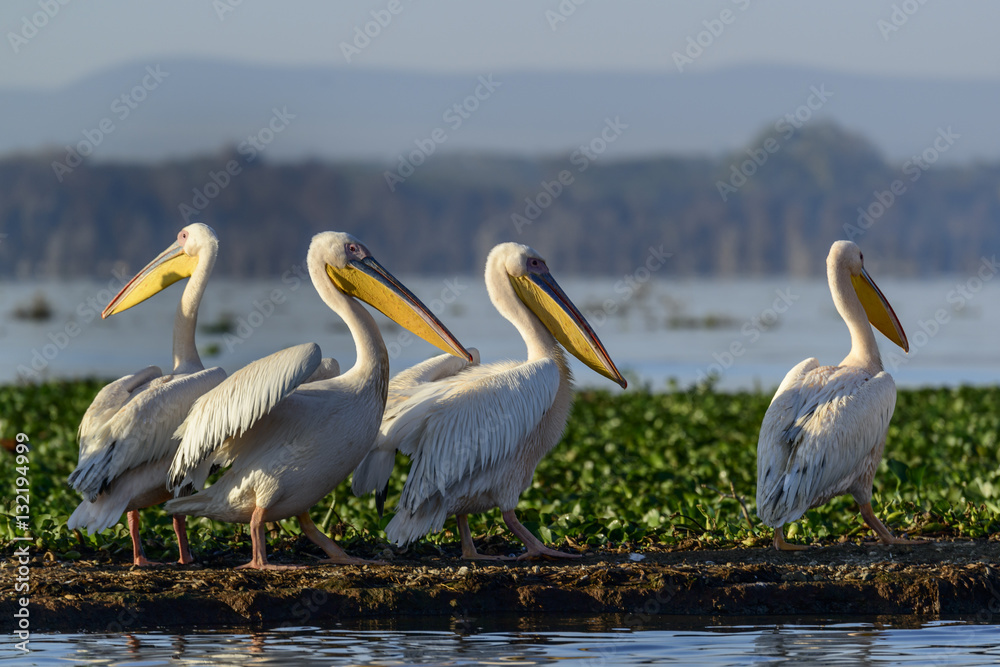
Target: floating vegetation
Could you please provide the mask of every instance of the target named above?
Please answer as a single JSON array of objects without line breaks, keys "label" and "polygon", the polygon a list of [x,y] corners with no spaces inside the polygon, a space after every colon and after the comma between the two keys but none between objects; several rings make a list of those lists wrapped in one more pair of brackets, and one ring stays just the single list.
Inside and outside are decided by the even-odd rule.
[{"label": "floating vegetation", "polygon": [[236,319],[234,314],[230,312],[221,312],[215,322],[201,325],[200,330],[204,333],[210,335],[218,335],[231,334],[235,331],[236,325]]},{"label": "floating vegetation", "polygon": [[696,316],[674,315],[668,317],[666,321],[667,328],[672,329],[711,329],[735,328],[739,326],[740,321],[728,315],[710,313],[702,316]]},{"label": "floating vegetation", "polygon": [[54,314],[52,306],[43,292],[37,291],[29,302],[25,304],[20,304],[16,306],[13,312],[14,319],[38,322],[42,322],[50,320]]},{"label": "floating vegetation", "polygon": [[[636,549],[681,544],[710,548],[770,545],[772,534],[755,517],[756,447],[760,424],[773,392],[718,393],[707,384],[660,393],[579,391],[563,439],[539,464],[531,487],[523,493],[517,510],[524,524],[547,542]],[[883,460],[875,476],[873,505],[880,518],[898,535],[979,539],[1000,532],[1000,408],[1000,387],[974,388],[900,390]],[[65,482],[77,461],[77,429],[81,416],[105,381],[83,381],[0,387],[0,414],[6,417],[6,433],[25,432],[32,438],[31,471],[32,521],[38,549],[92,557],[103,550],[127,558],[131,545],[124,523],[94,536],[68,531],[64,522],[81,499]],[[386,539],[382,530],[393,513],[379,519],[372,498],[355,498],[344,483],[313,509],[313,517],[330,529],[348,550],[359,544],[374,546]],[[810,511],[786,533],[801,543],[838,541],[843,535],[856,542],[868,536],[852,498],[841,497]],[[194,554],[237,549],[249,554],[246,526],[191,517],[189,523]],[[158,508],[143,510],[143,531],[150,558],[177,557],[170,519]],[[512,541],[496,510],[468,517],[476,539]],[[415,554],[434,549],[434,544],[456,542],[453,519],[444,530],[410,547]],[[408,462],[401,454],[389,488],[387,511],[398,500]],[[15,458],[0,449],[0,475],[12,479]],[[14,534],[14,521],[0,521],[0,546],[7,548]],[[14,517],[13,495],[0,499],[0,514]],[[282,522],[282,531],[297,536],[296,522]]]}]

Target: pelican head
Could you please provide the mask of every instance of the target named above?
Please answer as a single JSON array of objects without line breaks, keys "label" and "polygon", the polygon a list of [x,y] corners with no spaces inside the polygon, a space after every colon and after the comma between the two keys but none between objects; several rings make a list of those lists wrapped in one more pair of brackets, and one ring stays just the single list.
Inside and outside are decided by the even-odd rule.
[{"label": "pelican head", "polygon": [[516,295],[543,324],[550,333],[571,353],[596,372],[618,383],[623,389],[628,385],[614,364],[592,327],[554,279],[541,255],[526,245],[509,242],[498,245],[491,252],[487,262],[488,267],[501,261]]},{"label": "pelican head", "polygon": [[907,352],[909,351],[908,341],[901,325],[890,304],[865,269],[863,263],[863,255],[859,247],[854,242],[841,240],[834,243],[831,247],[827,260],[828,273],[832,285],[836,275],[845,273],[850,277],[851,283],[870,323],[890,340]]},{"label": "pelican head", "polygon": [[361,300],[375,308],[400,325],[446,352],[471,361],[473,357],[419,299],[380,264],[372,255],[365,245],[349,234],[341,232],[323,232],[313,237],[308,256],[320,257],[325,264],[325,272],[334,287],[344,294]]},{"label": "pelican head", "polygon": [[185,227],[178,233],[177,240],[142,269],[112,300],[102,313],[102,318],[119,313],[140,303],[163,290],[178,281],[191,276],[203,257],[213,264],[218,250],[218,240],[213,229],[207,225],[200,223],[194,223]]}]

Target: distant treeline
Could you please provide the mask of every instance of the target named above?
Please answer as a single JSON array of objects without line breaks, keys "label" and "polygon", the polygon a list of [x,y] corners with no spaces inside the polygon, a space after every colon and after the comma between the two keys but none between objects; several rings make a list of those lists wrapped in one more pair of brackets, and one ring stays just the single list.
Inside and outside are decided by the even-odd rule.
[{"label": "distant treeline", "polygon": [[844,237],[856,240],[877,272],[908,276],[971,272],[1000,249],[1000,165],[943,166],[935,161],[956,139],[946,127],[926,150],[902,164],[887,164],[869,142],[829,125],[807,126],[791,131],[768,130],[739,153],[715,158],[669,156],[613,162],[597,145],[541,161],[482,156],[415,156],[398,165],[308,162],[275,165],[237,147],[209,157],[151,165],[80,163],[64,150],[48,155],[18,156],[0,160],[0,277],[105,276],[122,260],[136,270],[170,242],[186,222],[200,221],[215,227],[222,244],[216,271],[223,276],[275,277],[303,262],[310,237],[318,231],[330,229],[354,232],[394,273],[448,275],[480,272],[489,247],[513,239],[536,247],[558,274],[629,274],[645,264],[651,253],[672,254],[659,270],[670,276],[822,275],[830,242]]}]

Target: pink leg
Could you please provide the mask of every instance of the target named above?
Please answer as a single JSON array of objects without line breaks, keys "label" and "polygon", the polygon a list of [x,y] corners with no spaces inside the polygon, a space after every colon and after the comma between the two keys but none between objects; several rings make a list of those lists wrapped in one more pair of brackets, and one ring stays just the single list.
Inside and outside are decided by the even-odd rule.
[{"label": "pink leg", "polygon": [[920,539],[913,540],[909,539],[895,537],[875,515],[871,506],[870,502],[859,505],[862,516],[867,524],[871,527],[883,544],[904,544],[915,545],[928,544],[932,541]]},{"label": "pink leg", "polygon": [[308,512],[305,512],[297,517],[304,534],[327,554],[328,558],[320,561],[322,563],[345,564],[375,564],[380,562],[366,560],[350,556],[314,524]]},{"label": "pink leg", "polygon": [[467,515],[464,514],[460,515],[456,515],[456,521],[458,528],[462,549],[462,558],[472,560],[509,560],[504,556],[493,556],[478,553],[472,538],[468,523]]},{"label": "pink leg", "polygon": [[179,550],[179,558],[178,563],[186,565],[192,563],[194,559],[191,554],[186,533],[186,517],[183,515],[173,515],[173,526],[177,539]]},{"label": "pink leg", "polygon": [[127,520],[133,547],[133,562],[135,566],[143,567],[160,564],[149,560],[145,557],[143,548],[141,542],[139,514],[138,510],[127,511]]},{"label": "pink leg", "polygon": [[264,520],[263,522],[264,509],[256,506],[251,516],[250,527],[253,554],[250,562],[240,566],[236,569],[250,568],[248,569],[298,569],[305,566],[276,565],[268,564],[266,554],[266,542]]},{"label": "pink leg", "polygon": [[775,529],[774,540],[774,548],[779,551],[797,551],[806,550],[810,547],[803,545],[791,544],[784,541],[783,526],[780,526]]},{"label": "pink leg", "polygon": [[502,513],[502,517],[508,528],[526,545],[527,551],[516,560],[532,560],[540,557],[559,558],[581,558],[582,554],[569,554],[548,548],[530,533],[516,518],[515,510],[511,509]]}]

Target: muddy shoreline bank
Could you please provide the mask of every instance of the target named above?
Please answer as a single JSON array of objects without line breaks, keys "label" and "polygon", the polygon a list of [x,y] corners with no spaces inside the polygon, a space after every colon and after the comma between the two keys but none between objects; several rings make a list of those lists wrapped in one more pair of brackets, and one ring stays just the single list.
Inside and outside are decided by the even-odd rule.
[{"label": "muddy shoreline bank", "polygon": [[[263,572],[231,569],[237,562],[213,562],[143,568],[86,561],[54,561],[38,558],[31,564],[31,619],[33,631],[116,632],[186,627],[217,628],[228,627],[263,628],[327,624],[341,619],[412,616],[448,616],[458,618],[496,614],[623,615],[624,625],[639,625],[655,615],[776,616],[801,615],[904,615],[930,618],[964,615],[984,623],[1000,621],[1000,541],[975,540],[937,543],[923,546],[887,547],[845,543],[796,554],[778,553],[768,549],[645,551],[641,560],[627,553],[593,551],[573,563],[539,562],[469,563],[449,557],[425,557],[415,562],[399,558],[386,565],[343,566],[321,565],[302,570]],[[0,569],[0,615],[14,613],[16,565],[7,560]]]}]

